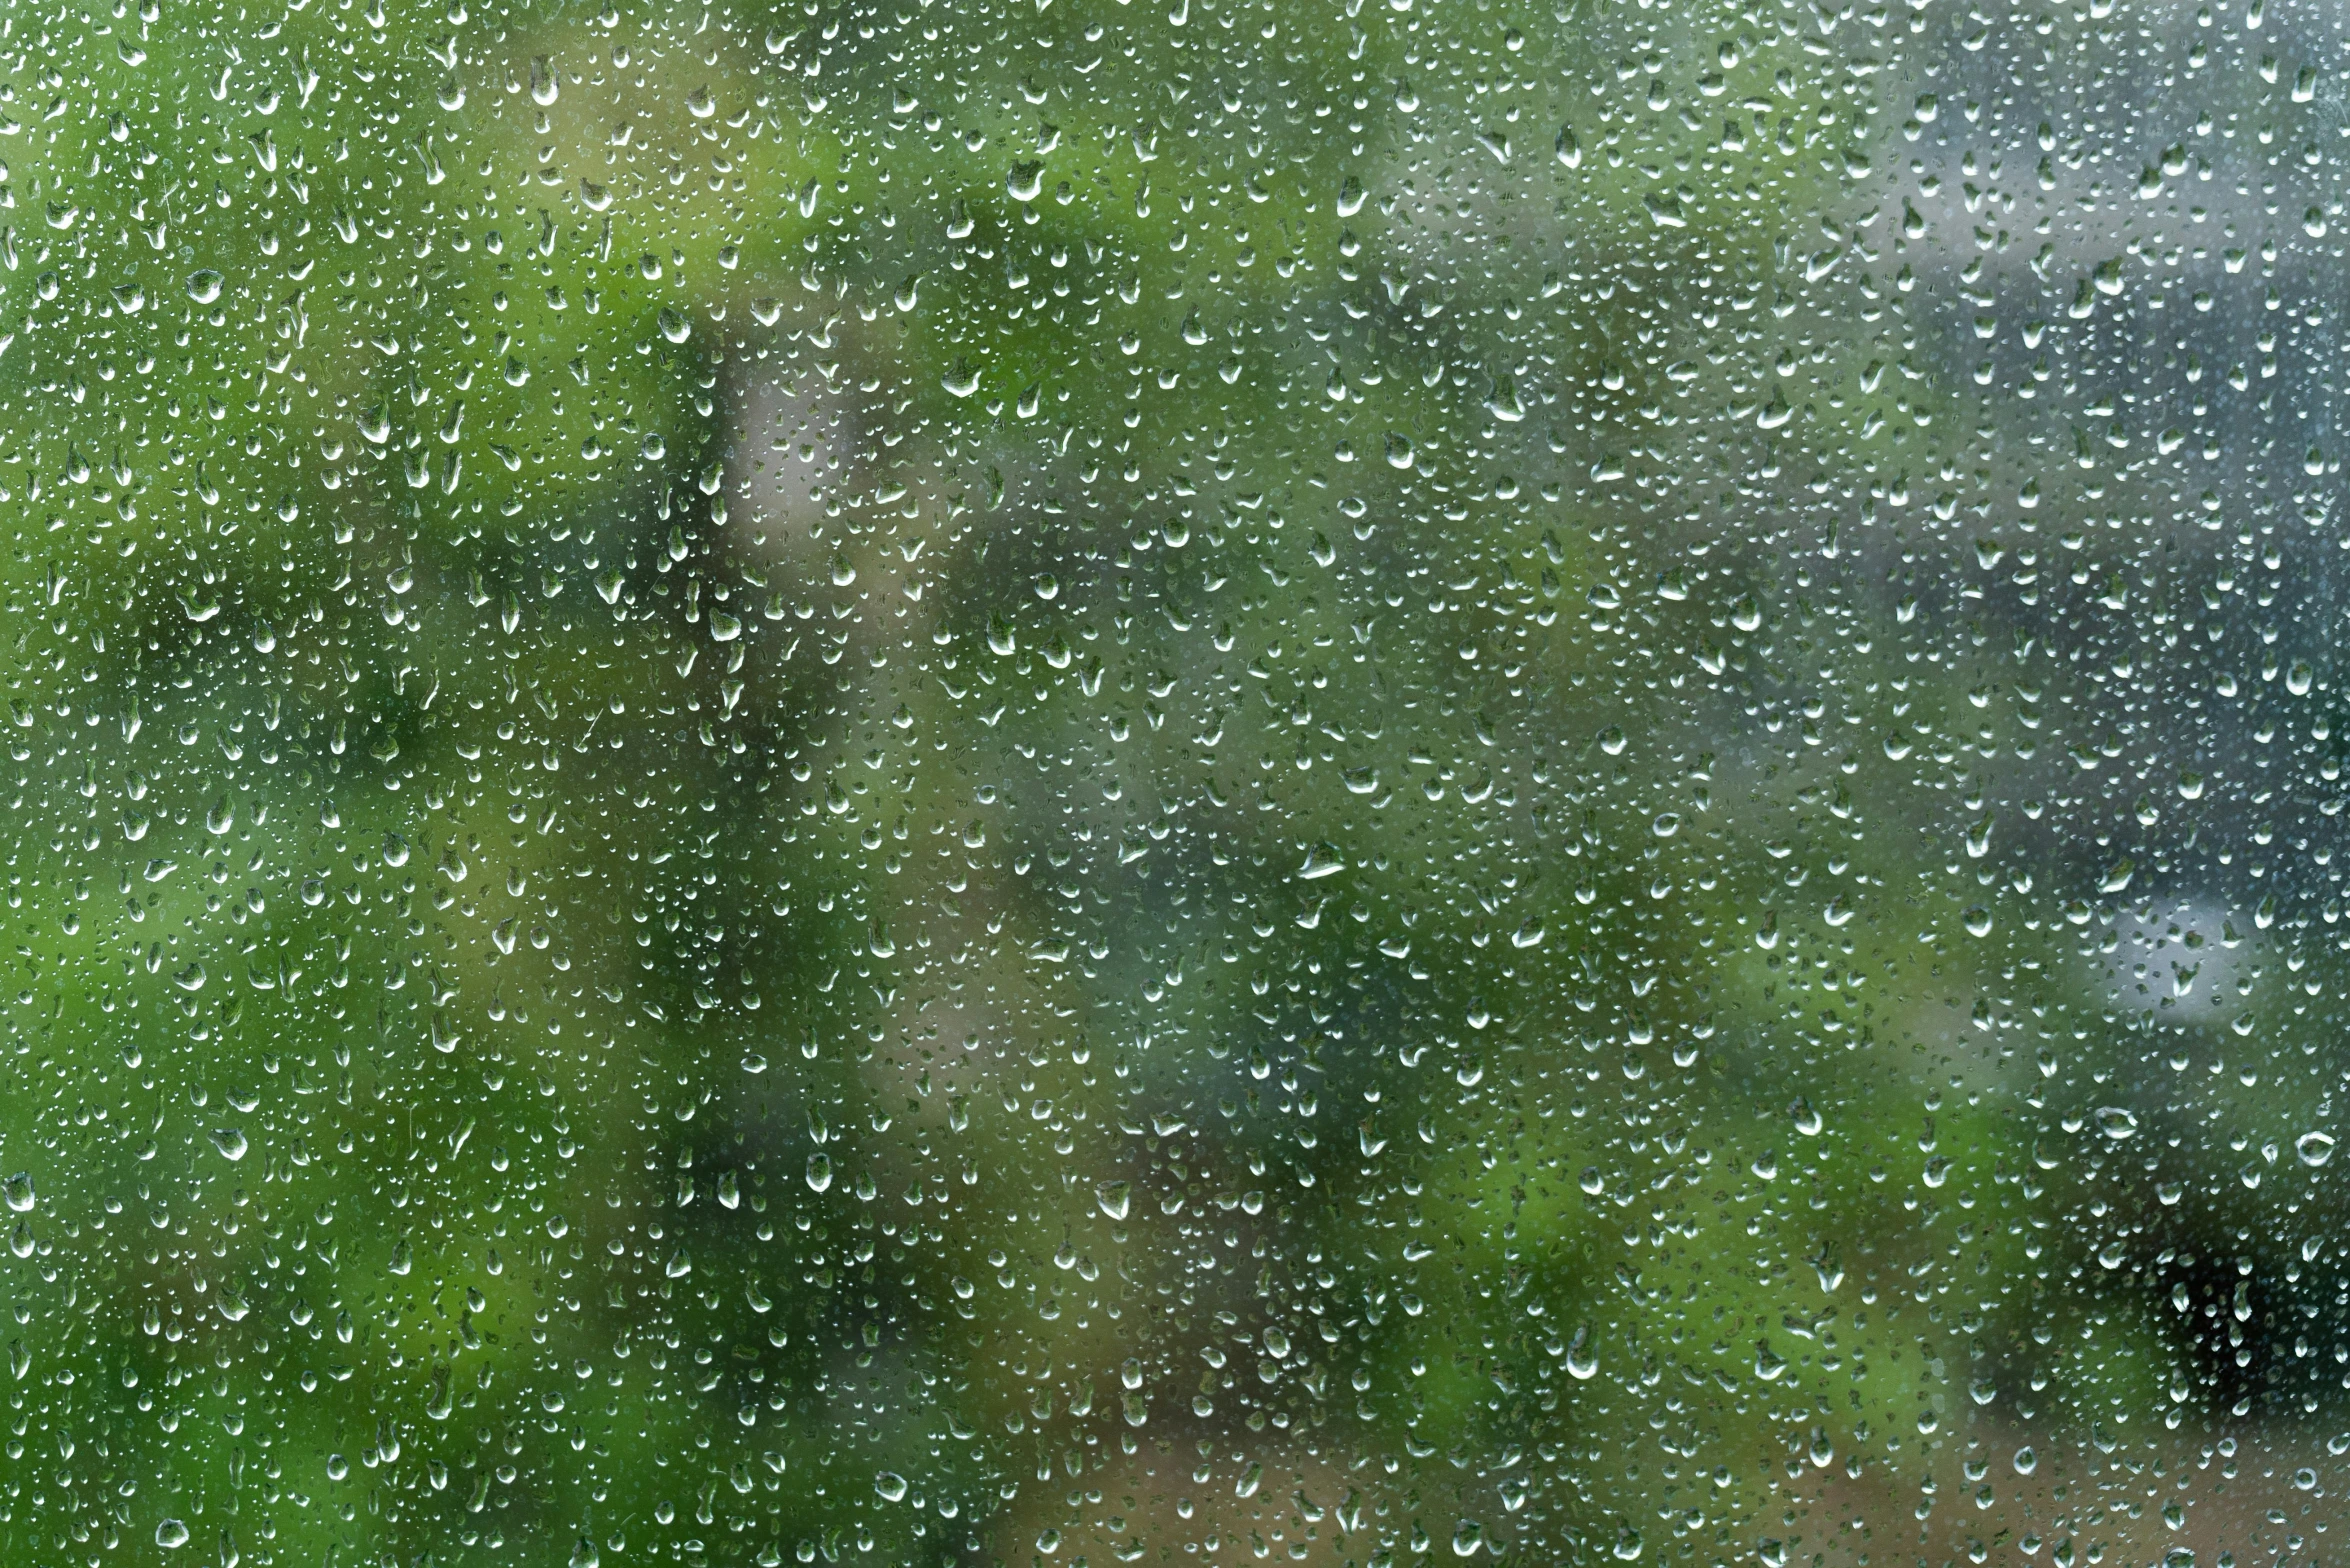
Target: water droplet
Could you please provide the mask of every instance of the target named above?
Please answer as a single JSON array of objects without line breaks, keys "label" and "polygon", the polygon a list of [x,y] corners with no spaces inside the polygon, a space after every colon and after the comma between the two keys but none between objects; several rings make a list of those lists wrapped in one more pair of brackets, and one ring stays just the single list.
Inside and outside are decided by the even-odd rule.
[{"label": "water droplet", "polygon": [[1318,843],[1309,849],[1305,860],[1298,873],[1299,880],[1312,881],[1334,875],[1346,868],[1346,862],[1341,851],[1326,843]]}]

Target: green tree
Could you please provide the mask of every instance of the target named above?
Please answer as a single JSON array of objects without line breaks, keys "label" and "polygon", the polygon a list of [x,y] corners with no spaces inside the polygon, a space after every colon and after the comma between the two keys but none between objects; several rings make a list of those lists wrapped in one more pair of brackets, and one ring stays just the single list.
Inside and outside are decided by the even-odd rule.
[{"label": "green tree", "polygon": [[6,1175],[7,1561],[984,1561],[1201,1556],[1749,1559],[2300,1551],[2340,1485],[2324,1436],[2344,1405],[2332,1167],[2339,959],[2328,422],[2339,203],[2319,24],[2138,9],[1959,20],[1922,6],[810,4],[776,10],[159,6],[0,18],[0,501],[12,521]]}]

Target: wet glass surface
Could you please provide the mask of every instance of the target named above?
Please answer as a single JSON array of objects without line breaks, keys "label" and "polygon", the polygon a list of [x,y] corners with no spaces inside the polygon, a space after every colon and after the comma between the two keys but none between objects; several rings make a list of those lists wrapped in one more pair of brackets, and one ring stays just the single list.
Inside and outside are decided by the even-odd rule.
[{"label": "wet glass surface", "polygon": [[0,10],[0,494],[7,649],[3,1557],[7,1562],[452,1563],[1762,1562],[2243,1565],[2325,1561],[2350,1443],[2343,1236],[2339,621],[2342,19],[2315,5],[1157,0],[674,7],[102,2]]}]

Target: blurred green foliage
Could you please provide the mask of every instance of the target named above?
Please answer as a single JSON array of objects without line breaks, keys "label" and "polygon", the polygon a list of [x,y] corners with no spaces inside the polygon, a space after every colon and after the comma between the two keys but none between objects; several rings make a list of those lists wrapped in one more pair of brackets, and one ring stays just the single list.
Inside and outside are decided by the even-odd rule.
[{"label": "blurred green foliage", "polygon": [[2340,1473],[2316,1453],[2344,1402],[2330,1141],[2337,1065],[2330,416],[2292,401],[2331,372],[2338,203],[2318,26],[2092,6],[2002,22],[1932,6],[1017,4],[638,9],[141,4],[0,15],[0,484],[9,621],[8,1412],[0,1554],[9,1563],[1210,1559],[1842,1559],[2293,1551]]}]

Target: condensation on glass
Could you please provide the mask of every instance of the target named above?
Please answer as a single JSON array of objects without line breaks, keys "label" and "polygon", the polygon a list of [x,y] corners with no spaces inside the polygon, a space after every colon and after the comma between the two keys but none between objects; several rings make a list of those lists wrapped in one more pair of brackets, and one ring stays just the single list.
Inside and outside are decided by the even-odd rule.
[{"label": "condensation on glass", "polygon": [[2349,1481],[2341,808],[2343,18],[2317,4],[1814,0],[1022,0],[506,6],[497,0],[101,0],[0,8],[0,487],[6,698],[0,1556],[11,1563],[1208,1563],[2319,1564]]}]

